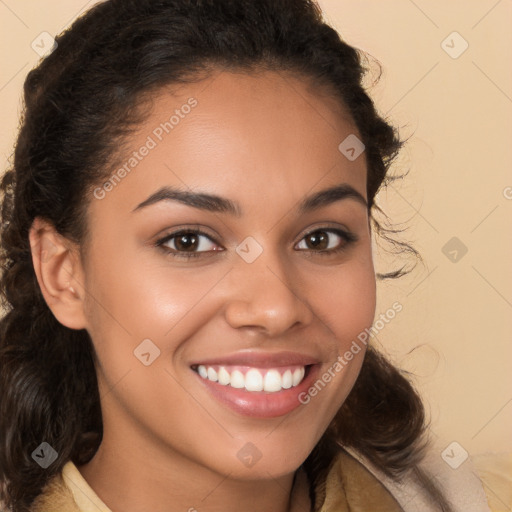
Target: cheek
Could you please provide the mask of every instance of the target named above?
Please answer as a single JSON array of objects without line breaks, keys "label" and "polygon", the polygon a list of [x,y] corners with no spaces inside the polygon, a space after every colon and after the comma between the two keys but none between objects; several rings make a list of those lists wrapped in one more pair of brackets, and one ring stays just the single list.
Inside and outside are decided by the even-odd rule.
[{"label": "cheek", "polygon": [[105,408],[116,410],[119,404],[133,416],[152,418],[154,429],[169,429],[169,417],[162,411],[178,410],[206,420],[203,409],[194,406],[195,403],[178,383],[189,370],[181,365],[174,365],[173,360],[179,360],[187,341],[208,321],[211,310],[211,304],[204,299],[207,294],[221,279],[227,269],[201,272],[174,268],[160,263],[149,265],[141,258],[131,257],[127,253],[125,258],[113,265],[108,266],[98,260],[89,281],[88,306],[89,333],[93,339],[99,362],[99,382]]},{"label": "cheek", "polygon": [[[194,270],[184,267],[172,267],[164,261],[149,264],[135,252],[131,258],[128,253],[123,260],[109,267],[98,263],[94,271],[94,276],[90,288],[94,297],[90,311],[94,324],[100,318],[102,327],[131,334],[134,340],[147,337],[161,338],[165,336],[201,302],[208,290],[212,289],[222,276],[222,270]],[[95,317],[93,311],[98,312]]]},{"label": "cheek", "polygon": [[310,304],[329,336],[331,346],[329,362],[324,366],[309,390],[300,397],[301,401],[315,409],[317,416],[325,418],[319,432],[326,427],[348,395],[358,377],[367,347],[365,341],[368,337],[365,331],[372,326],[375,314],[376,300],[376,283],[372,261],[361,259],[353,260],[344,267],[331,272],[328,279],[317,279],[308,284]]},{"label": "cheek", "polygon": [[338,343],[338,351],[343,352],[359,334],[372,325],[375,316],[376,300],[376,283],[372,261],[362,259],[352,261],[346,265],[332,270],[328,274],[322,270],[322,274],[309,277],[306,285],[308,300],[317,317],[335,336]]},{"label": "cheek", "polygon": [[[172,267],[164,262],[148,263],[134,251],[132,258],[127,251],[125,257],[114,265],[107,265],[98,259],[89,280],[87,316],[89,323],[88,329],[100,362],[102,377],[109,388],[116,385],[130,371],[130,381],[144,368],[143,354],[150,352],[151,368],[173,368],[173,361],[178,362],[186,349],[188,340],[197,335],[215,314],[219,307],[218,301],[212,301],[216,288],[228,269],[222,266],[192,270],[185,267]],[[180,371],[185,371],[177,364]]]}]

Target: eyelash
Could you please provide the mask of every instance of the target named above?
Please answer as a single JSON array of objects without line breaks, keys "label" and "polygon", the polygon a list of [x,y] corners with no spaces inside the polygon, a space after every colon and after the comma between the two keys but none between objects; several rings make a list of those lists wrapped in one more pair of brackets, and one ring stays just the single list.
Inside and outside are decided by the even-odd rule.
[{"label": "eyelash", "polygon": [[[165,251],[166,253],[175,258],[188,260],[192,258],[200,257],[209,252],[222,252],[220,251],[206,251],[192,252],[178,251],[167,248],[164,244],[175,238],[185,235],[191,234],[204,236],[217,245],[219,245],[210,235],[199,229],[195,228],[182,229],[167,235],[156,242],[155,245]],[[340,247],[336,249],[330,249],[317,251],[310,249],[305,250],[301,248],[300,252],[311,251],[322,256],[331,256],[345,251],[349,246],[358,241],[358,237],[354,234],[350,232],[335,228],[318,228],[307,233],[302,237],[301,241],[310,236],[316,233],[333,233],[343,239],[345,243]]]}]

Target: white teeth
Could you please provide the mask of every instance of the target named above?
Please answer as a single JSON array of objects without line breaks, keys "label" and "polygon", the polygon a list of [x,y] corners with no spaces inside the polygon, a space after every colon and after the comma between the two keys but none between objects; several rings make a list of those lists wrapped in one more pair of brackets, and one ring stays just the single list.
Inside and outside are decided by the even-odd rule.
[{"label": "white teeth", "polygon": [[264,378],[264,382],[263,387],[264,391],[269,392],[274,392],[282,390],[282,379],[280,374],[277,370],[271,369],[266,374]]},{"label": "white teeth", "polygon": [[201,365],[197,367],[199,368],[197,369],[200,376],[205,379],[207,378],[207,371],[205,366]]},{"label": "white teeth", "polygon": [[226,385],[230,383],[230,375],[223,366],[219,368],[218,377],[218,382],[223,385]]},{"label": "white teeth", "polygon": [[203,378],[226,386],[231,384],[231,387],[240,389],[244,388],[248,391],[255,392],[263,391],[268,392],[276,392],[299,385],[302,381],[305,375],[305,367],[297,368],[294,370],[288,369],[281,374],[278,369],[269,369],[265,372],[255,368],[250,368],[245,375],[239,370],[234,370],[230,372],[226,367],[222,366],[218,367],[218,371],[213,367],[202,365],[198,365],[197,370],[198,374]]},{"label": "white teeth", "polygon": [[245,382],[244,375],[239,371],[238,370],[234,370],[231,374],[231,380],[230,385],[235,388],[244,388],[245,386]]},{"label": "white teeth", "polygon": [[245,388],[249,391],[263,391],[263,378],[261,374],[258,370],[254,369],[250,369],[245,376]]},{"label": "white teeth", "polygon": [[292,387],[292,374],[291,370],[286,370],[282,378],[282,386],[284,389],[288,389]]},{"label": "white teeth", "polygon": [[305,371],[304,366],[303,368],[297,369],[293,372],[292,383],[293,386],[297,386],[302,380],[305,374]]}]

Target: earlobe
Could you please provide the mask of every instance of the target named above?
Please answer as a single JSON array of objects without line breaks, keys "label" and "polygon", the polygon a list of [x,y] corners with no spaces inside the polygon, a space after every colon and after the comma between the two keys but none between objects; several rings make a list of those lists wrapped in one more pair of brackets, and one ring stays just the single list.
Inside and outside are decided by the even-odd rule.
[{"label": "earlobe", "polygon": [[84,294],[76,290],[82,290],[83,273],[78,250],[74,244],[58,233],[53,225],[47,221],[39,217],[34,220],[29,235],[33,265],[42,294],[47,304],[58,321],[62,324],[72,329],[82,329],[86,327],[83,298]]}]

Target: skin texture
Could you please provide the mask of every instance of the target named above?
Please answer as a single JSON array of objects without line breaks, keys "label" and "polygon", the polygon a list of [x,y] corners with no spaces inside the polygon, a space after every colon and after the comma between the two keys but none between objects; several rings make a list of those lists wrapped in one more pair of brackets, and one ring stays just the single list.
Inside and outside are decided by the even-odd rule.
[{"label": "skin texture", "polygon": [[[367,206],[349,197],[301,216],[295,208],[305,197],[335,185],[348,183],[366,199],[366,165],[364,155],[350,162],[337,148],[348,135],[359,133],[339,102],[323,91],[285,73],[269,72],[248,74],[219,71],[201,82],[159,91],[153,98],[151,115],[127,141],[125,161],[146,142],[156,128],[192,97],[199,103],[159,142],[139,164],[101,199],[91,198],[88,213],[89,239],[84,253],[38,218],[31,232],[36,274],[45,298],[59,322],[74,329],[87,328],[100,361],[97,368],[105,435],[96,456],[79,470],[99,496],[114,512],[175,511],[284,511],[308,508],[305,482],[292,488],[294,473],[312,450],[354,384],[362,362],[363,350],[316,396],[287,415],[273,418],[252,418],[233,411],[212,397],[190,365],[194,362],[233,353],[294,351],[318,358],[321,376],[375,318],[375,282]],[[242,216],[203,211],[174,201],[163,201],[132,212],[135,207],[164,185],[223,196],[239,203]],[[179,245],[155,246],[157,240],[184,227],[197,226],[213,238],[200,237],[202,256],[188,260],[170,255]],[[322,254],[308,240],[307,233],[332,228],[348,230],[359,238],[338,253]],[[237,245],[251,235],[264,250],[250,265],[236,253]],[[147,367],[133,353],[144,339],[151,339],[161,354]],[[260,461],[248,468],[236,455],[248,443],[253,443],[261,454]],[[328,230],[328,249],[342,247],[346,242]]]}]

